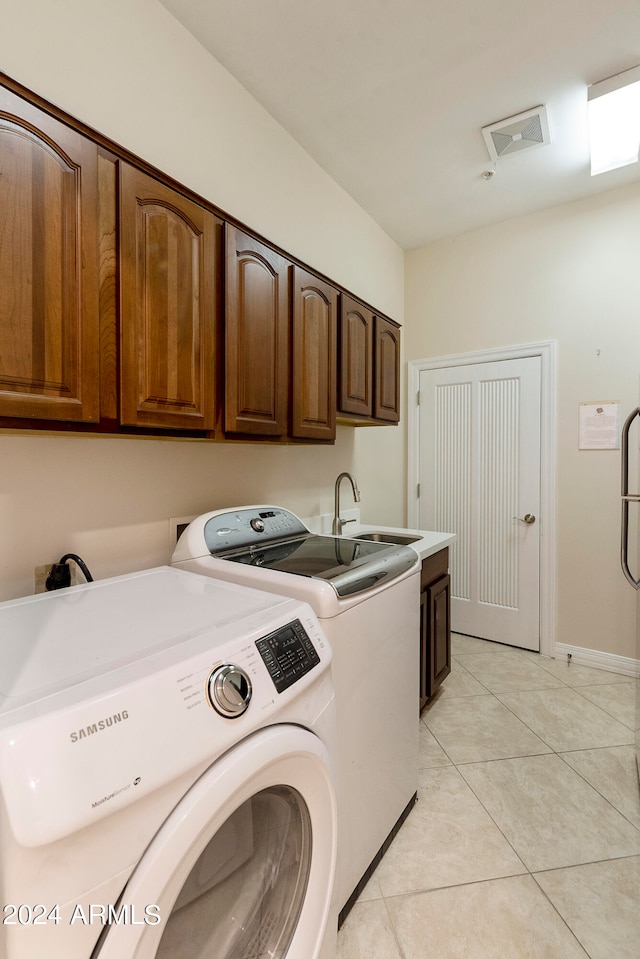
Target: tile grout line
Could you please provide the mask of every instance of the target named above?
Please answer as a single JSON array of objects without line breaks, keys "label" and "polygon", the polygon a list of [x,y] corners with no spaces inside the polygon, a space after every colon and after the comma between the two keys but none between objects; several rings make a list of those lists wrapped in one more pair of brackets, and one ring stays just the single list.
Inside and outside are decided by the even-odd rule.
[{"label": "tile grout line", "polygon": [[[522,858],[489,811],[482,800],[462,773],[459,767],[469,765],[480,765],[486,762],[517,761],[519,759],[536,758],[542,755],[554,755],[561,759],[566,767],[578,775],[583,782],[603,799],[612,810],[622,817],[632,826],[639,831],[635,824],[577,770],[572,767],[564,758],[563,752],[586,751],[582,749],[558,751],[548,742],[506,704],[501,701],[496,693],[488,689],[488,694],[492,696],[494,700],[502,705],[535,736],[552,751],[545,754],[535,753],[510,757],[502,757],[498,759],[471,761],[457,764],[451,757],[434,732],[429,727],[426,720],[422,720],[428,730],[474,796],[491,821],[527,871],[528,875],[535,879],[535,873]],[[597,708],[606,715],[618,722],[619,720],[591,701],[586,697],[582,696],[581,698]],[[578,865],[585,865],[608,861],[600,859],[558,868],[571,868]],[[469,670],[456,659],[457,663],[477,681],[485,685]],[[572,689],[575,693],[575,688],[560,680],[562,687],[546,687],[552,689],[557,688]],[[633,857],[638,854],[631,852],[613,859],[621,859]],[[609,749],[614,747],[610,746],[586,747],[591,748]],[[603,684],[613,686],[626,685],[619,683]],[[445,767],[422,767],[426,768],[447,768]],[[472,697],[452,697],[468,699]],[[517,690],[526,692],[535,690]],[[452,885],[466,885],[465,883]],[[543,872],[549,870],[537,870]]]}]

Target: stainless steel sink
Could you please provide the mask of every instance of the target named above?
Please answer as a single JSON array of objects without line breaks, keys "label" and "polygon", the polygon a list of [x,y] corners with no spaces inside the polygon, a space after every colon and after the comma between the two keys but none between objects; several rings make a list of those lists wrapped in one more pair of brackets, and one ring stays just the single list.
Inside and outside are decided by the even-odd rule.
[{"label": "stainless steel sink", "polygon": [[391,544],[396,545],[408,545],[421,539],[422,537],[416,535],[384,532],[379,531],[358,534],[353,537],[357,539]]}]

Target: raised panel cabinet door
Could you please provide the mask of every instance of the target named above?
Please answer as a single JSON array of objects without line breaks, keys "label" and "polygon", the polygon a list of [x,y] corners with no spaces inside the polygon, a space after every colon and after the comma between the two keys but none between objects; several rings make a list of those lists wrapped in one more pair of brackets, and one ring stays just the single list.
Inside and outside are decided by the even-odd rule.
[{"label": "raised panel cabinet door", "polygon": [[99,335],[97,211],[97,145],[8,90],[0,86],[0,415],[93,423],[99,419]]},{"label": "raised panel cabinet door", "polygon": [[451,670],[450,590],[449,561],[449,548],[444,548],[423,559],[421,571],[420,618],[420,710],[425,705]]},{"label": "raised panel cabinet door", "polygon": [[285,436],[288,428],[288,379],[289,347],[288,276],[289,261],[265,244],[228,224],[226,230],[225,391],[225,429],[231,433]]},{"label": "raised panel cabinet door", "polygon": [[400,415],[399,407],[400,397],[399,383],[400,373],[400,329],[396,325],[381,317],[375,316],[375,367],[374,412],[375,418],[398,423]]},{"label": "raised panel cabinet door", "polygon": [[212,213],[163,184],[125,163],[120,163],[120,208],[121,342],[121,422],[126,425],[175,429],[213,430],[215,425],[215,339],[217,260],[216,254],[218,221]]},{"label": "raised panel cabinet door", "polygon": [[338,407],[341,412],[371,417],[373,413],[373,348],[374,318],[372,312],[361,304],[343,294],[341,300],[339,361],[340,363]]},{"label": "raised panel cabinet door", "polygon": [[291,267],[293,288],[291,435],[295,438],[334,440],[336,433],[336,405],[337,395],[336,372],[337,337],[337,290],[299,267]]},{"label": "raised panel cabinet door", "polygon": [[428,695],[432,695],[451,671],[450,618],[450,577],[447,573],[427,588],[427,601],[429,621],[430,665]]}]

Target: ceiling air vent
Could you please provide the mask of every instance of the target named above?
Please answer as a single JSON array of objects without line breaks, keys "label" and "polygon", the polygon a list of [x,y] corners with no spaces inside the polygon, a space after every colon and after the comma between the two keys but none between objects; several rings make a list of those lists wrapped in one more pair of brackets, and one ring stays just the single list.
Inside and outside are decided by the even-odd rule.
[{"label": "ceiling air vent", "polygon": [[534,147],[550,144],[549,128],[545,106],[539,106],[533,109],[482,128],[482,132],[491,158],[496,160],[504,156]]}]

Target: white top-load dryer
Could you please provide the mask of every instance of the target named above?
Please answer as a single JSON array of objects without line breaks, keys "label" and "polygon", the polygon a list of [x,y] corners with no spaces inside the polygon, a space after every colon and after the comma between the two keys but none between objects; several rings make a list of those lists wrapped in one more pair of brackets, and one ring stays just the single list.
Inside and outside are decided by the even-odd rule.
[{"label": "white top-load dryer", "polygon": [[338,723],[339,791],[339,830],[336,886],[341,920],[345,917],[395,833],[415,802],[418,781],[420,561],[417,553],[409,547],[311,533],[297,516],[284,508],[269,504],[208,512],[190,523],[178,540],[171,562],[180,568],[304,600],[312,606],[332,647]]},{"label": "white top-load dryer", "polygon": [[336,720],[328,641],[308,604],[164,567],[0,604],[0,883],[4,907],[0,946],[2,959],[192,959],[206,954],[222,959],[271,954],[293,959],[333,959],[337,914],[332,899],[337,827],[335,768]]}]

